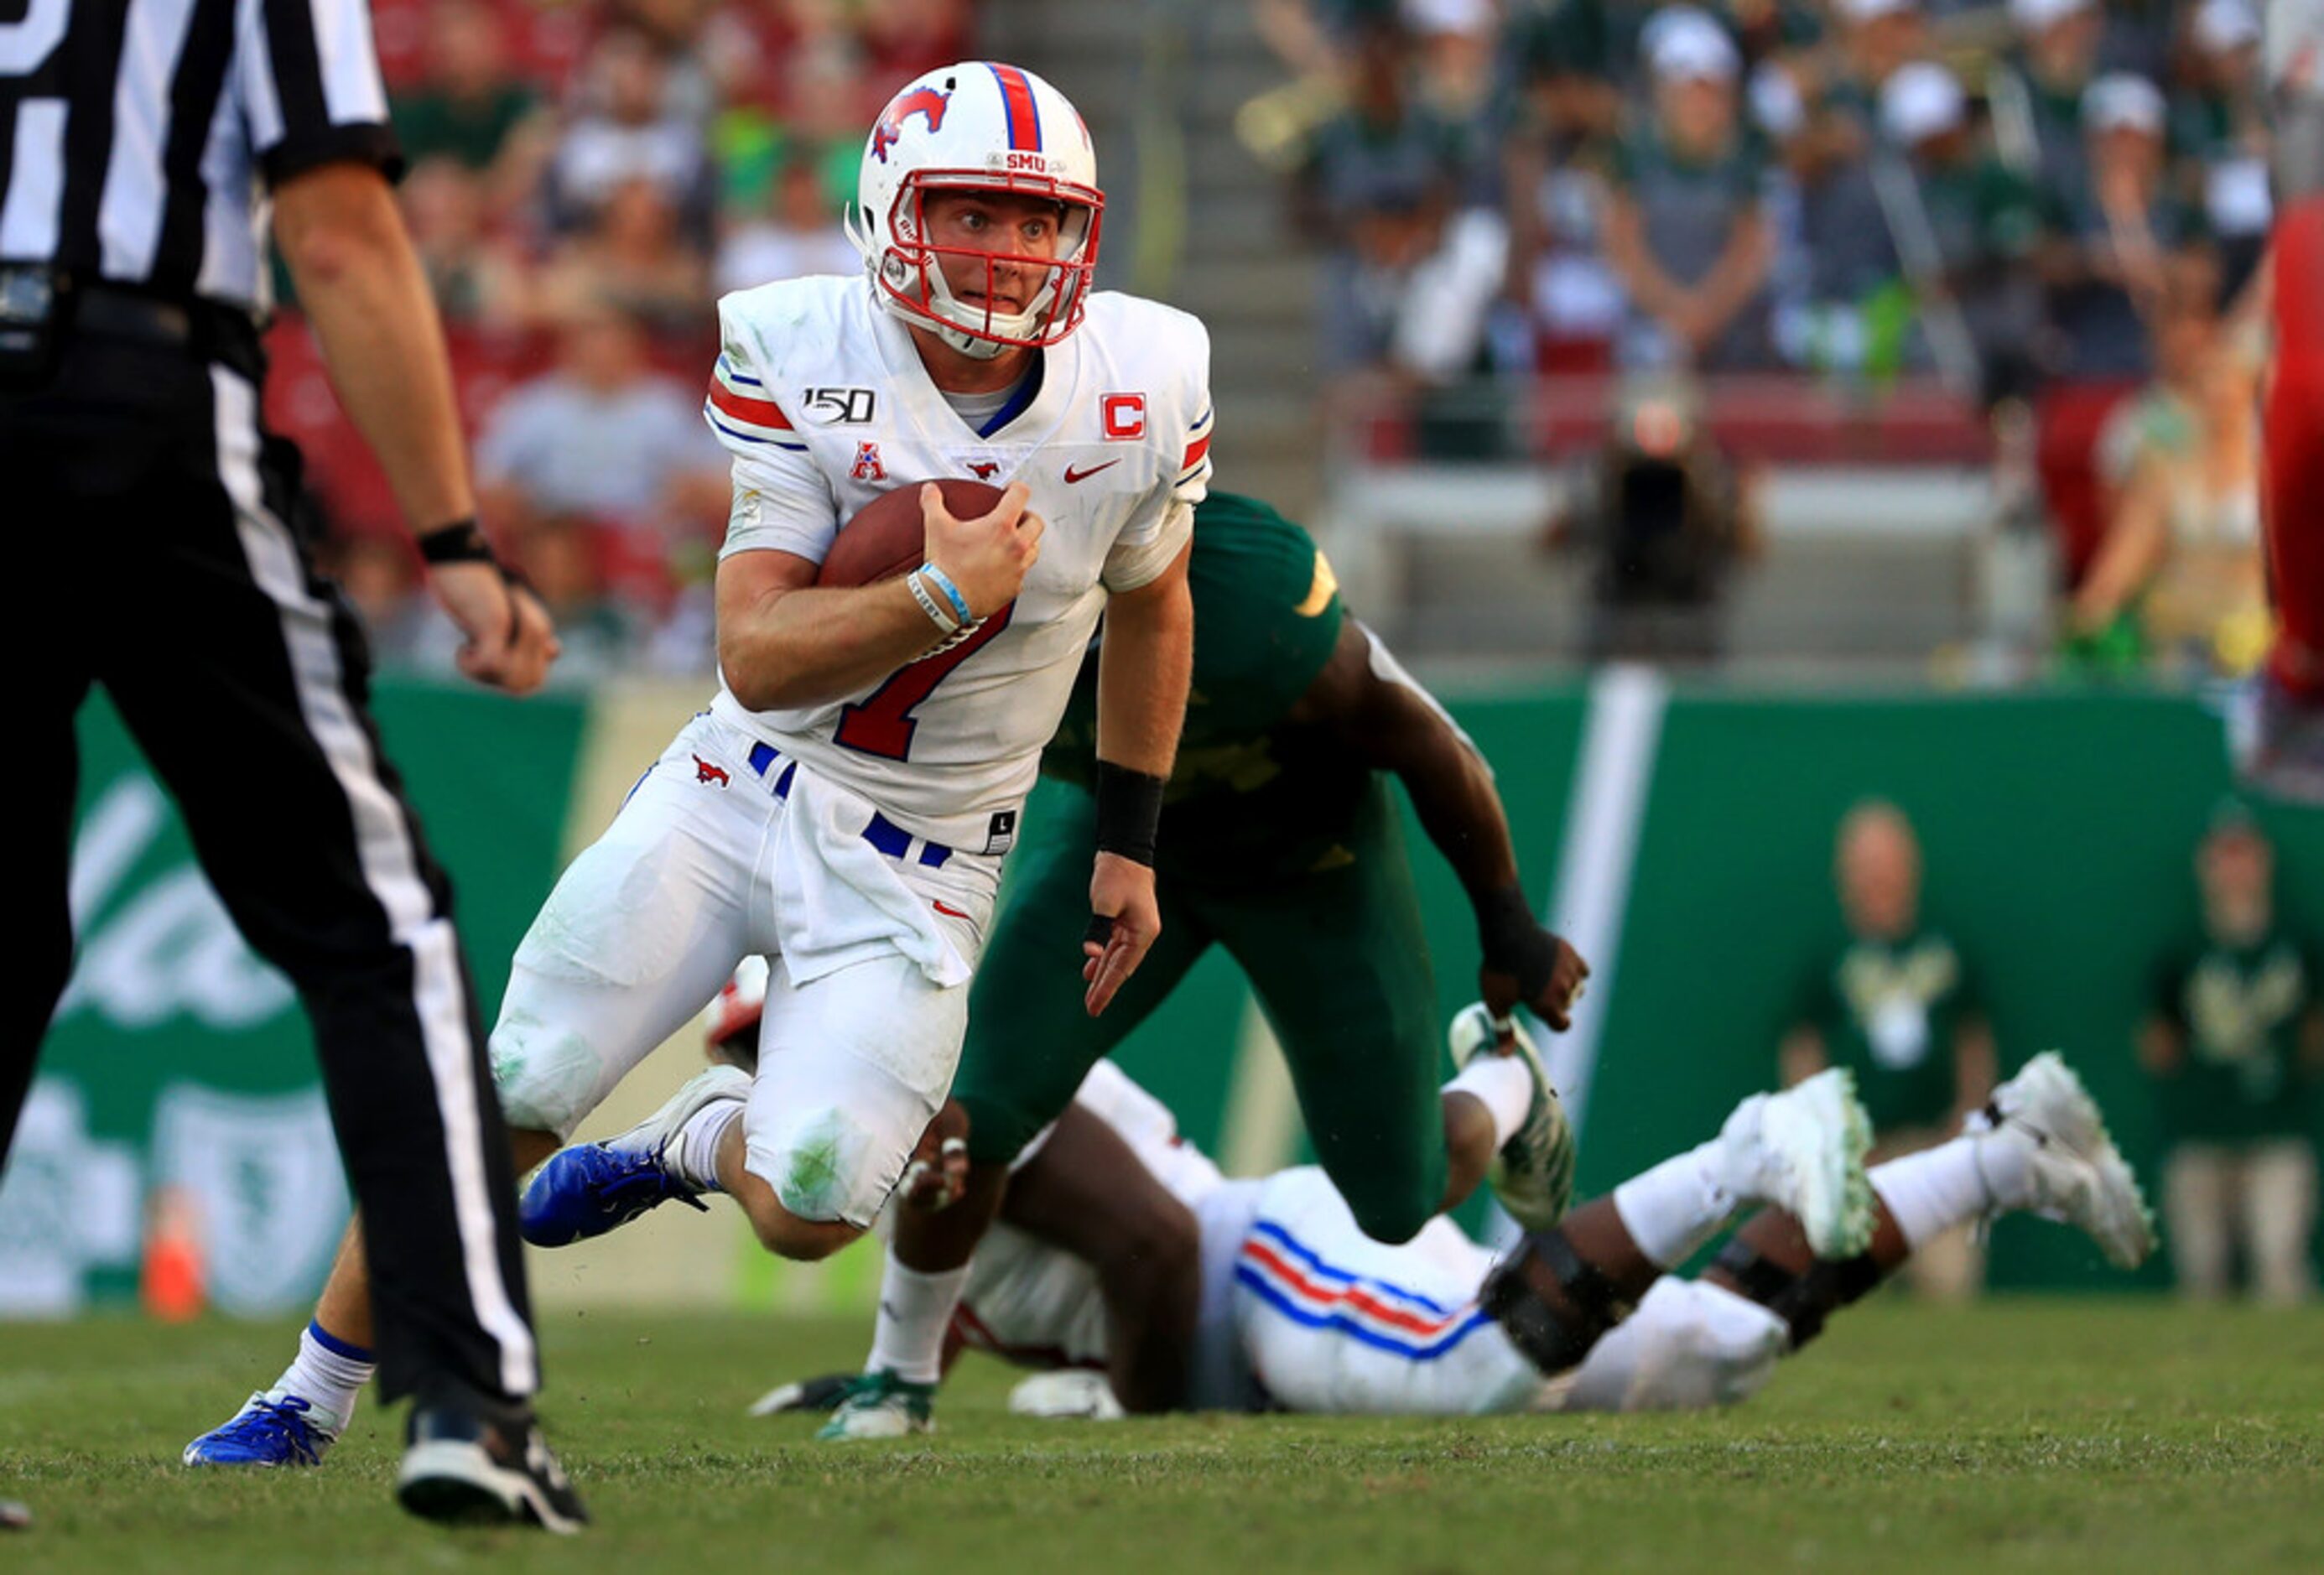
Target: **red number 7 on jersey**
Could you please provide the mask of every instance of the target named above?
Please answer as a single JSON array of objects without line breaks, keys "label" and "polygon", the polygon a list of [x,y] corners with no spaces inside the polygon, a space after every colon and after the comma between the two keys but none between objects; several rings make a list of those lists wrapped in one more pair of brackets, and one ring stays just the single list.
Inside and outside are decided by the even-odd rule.
[{"label": "red number 7 on jersey", "polygon": [[864,700],[844,705],[834,741],[844,747],[874,756],[899,760],[908,759],[918,721],[911,714],[952,672],[1001,632],[1009,624],[1016,603],[1011,602],[989,617],[972,635],[958,645],[912,662],[899,670]]}]

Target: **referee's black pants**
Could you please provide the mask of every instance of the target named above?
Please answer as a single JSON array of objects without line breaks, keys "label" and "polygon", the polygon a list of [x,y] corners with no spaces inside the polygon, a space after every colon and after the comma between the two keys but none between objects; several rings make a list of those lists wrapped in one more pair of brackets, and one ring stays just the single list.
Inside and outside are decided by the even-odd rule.
[{"label": "referee's black pants", "polygon": [[0,502],[14,605],[0,622],[6,702],[26,752],[11,774],[30,801],[14,896],[32,928],[30,947],[0,991],[0,1164],[22,1107],[42,1038],[69,977],[73,944],[67,895],[78,767],[74,717],[93,682],[102,685],[180,807],[205,871],[248,942],[294,981],[312,1022],[333,1119],[365,1230],[383,1393],[473,1405],[503,1414],[538,1386],[516,1221],[512,1167],[444,875],[430,857],[368,714],[368,658],[359,625],[290,526],[299,466],[295,448],[261,432],[257,393],[264,369],[254,336],[235,331],[207,354],[141,340],[76,336],[53,378],[34,392],[0,392]]}]

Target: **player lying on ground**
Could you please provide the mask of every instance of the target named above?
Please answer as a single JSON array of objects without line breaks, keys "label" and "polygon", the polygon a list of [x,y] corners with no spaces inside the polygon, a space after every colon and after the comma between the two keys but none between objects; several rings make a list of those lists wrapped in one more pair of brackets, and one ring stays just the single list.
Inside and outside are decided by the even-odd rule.
[{"label": "player lying on ground", "polygon": [[[759,1074],[746,1099],[682,1101],[667,1113],[667,1182],[595,1149],[604,1185],[725,1192],[771,1252],[819,1258],[858,1237],[879,1211],[953,1081],[976,961],[1021,806],[1104,612],[1096,700],[1102,738],[1096,826],[1080,841],[1082,923],[1106,915],[1108,940],[1084,970],[1070,944],[1046,962],[1098,1011],[1154,938],[1152,836],[1185,705],[1193,637],[1185,546],[1209,472],[1208,340],[1198,321],[1164,306],[1091,289],[1102,203],[1085,127],[1069,101],[1018,67],[971,61],[928,73],[897,96],[866,142],[858,188],[864,274],[788,281],[727,296],[706,418],[734,456],[733,503],[716,578],[720,691],[641,780],[608,831],[566,871],[521,945],[489,1047],[520,1172],[549,1156],[632,1067],[691,1018],[746,954],[773,960]],[[346,1423],[337,1404],[370,1369],[371,1303],[363,1253],[351,1235],[292,1368],[227,1424],[188,1447],[189,1464],[313,1463]],[[908,573],[825,577],[841,528],[906,481],[975,476],[1008,485],[989,513],[958,518],[926,486]]]},{"label": "player lying on ground", "polygon": [[[1000,1206],[1010,1162],[1066,1107],[1090,1068],[1152,1012],[1214,944],[1243,968],[1280,1041],[1318,1156],[1363,1230],[1380,1240],[1405,1240],[1474,1187],[1493,1156],[1503,1202],[1521,1222],[1550,1223],[1551,1095],[1530,1055],[1479,1055],[1440,1099],[1441,1042],[1434,982],[1390,777],[1403,784],[1428,835],[1469,890],[1480,929],[1481,994],[1499,1011],[1524,1003],[1561,1028],[1587,968],[1532,916],[1489,768],[1461,730],[1342,605],[1329,566],[1304,530],[1256,500],[1215,493],[1196,508],[1190,575],[1197,626],[1192,695],[1156,858],[1162,937],[1104,1017],[1093,1018],[1056,961],[1080,944],[1087,922],[1086,856],[1099,811],[1089,791],[1097,735],[1097,672],[1089,663],[1041,769],[1053,779],[1037,798],[973,999],[954,1097],[968,1112],[971,1177],[965,1200],[939,1215],[908,1215],[891,1245],[865,1382],[833,1420],[829,1437],[885,1436],[927,1424],[950,1314],[974,1244]],[[1183,1403],[1194,1280],[1185,1244],[1166,1238],[1113,1261],[1116,1312],[1137,1328],[1116,1345],[1140,1366],[1117,1375],[1133,1409],[1167,1409]],[[528,1232],[540,1241],[611,1228],[636,1211],[632,1196],[595,1195],[586,1149],[554,1160],[528,1194]],[[670,1128],[660,1117],[616,1143],[632,1153]]]},{"label": "player lying on ground", "polygon": [[[2052,1053],[2001,1086],[1970,1133],[1874,1168],[1861,1195],[1862,1120],[1837,1072],[1741,1103],[1718,1137],[1620,1185],[1533,1241],[1523,1260],[1555,1265],[1561,1288],[1582,1315],[1528,1356],[1488,1308],[1507,1269],[1441,1217],[1400,1247],[1368,1239],[1321,1170],[1300,1166],[1259,1181],[1228,1180],[1176,1134],[1169,1112],[1109,1062],[1093,1068],[1071,1107],[1017,1168],[1001,1220],[977,1249],[946,1349],[980,1349],[1053,1375],[1019,1386],[1017,1408],[1050,1414],[1120,1415],[1119,1401],[1101,1375],[1130,1366],[1111,1341],[1131,1321],[1110,1309],[1102,1257],[1122,1239],[1154,1235],[1156,1217],[1178,1217],[1199,1239],[1190,1407],[1342,1414],[1469,1414],[1523,1410],[1634,1410],[1729,1405],[1758,1390],[1780,1358],[1812,1339],[1828,1314],[1899,1269],[1916,1244],[2002,1211],[2043,1210],[2084,1229],[2117,1266],[2134,1266],[2153,1245],[2137,1188],[2078,1080]],[[853,1378],[836,1376],[773,1390],[753,1412],[830,1408],[853,1389]],[[1670,1275],[1742,1209],[1767,1204],[1699,1281]],[[1475,1007],[1454,1022],[1456,1056],[1491,1031]],[[1868,1250],[1838,1239],[1877,1215]]]}]

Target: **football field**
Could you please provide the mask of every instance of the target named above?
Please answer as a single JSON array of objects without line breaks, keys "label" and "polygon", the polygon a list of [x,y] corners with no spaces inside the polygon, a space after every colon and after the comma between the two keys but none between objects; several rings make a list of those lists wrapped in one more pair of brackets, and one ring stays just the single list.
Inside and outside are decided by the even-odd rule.
[{"label": "football field", "polygon": [[580,1543],[509,1532],[448,1534],[406,1519],[389,1502],[395,1437],[370,1408],[321,1470],[256,1475],[193,1473],[177,1465],[178,1448],[279,1368],[290,1331],[213,1323],[165,1329],[127,1320],[0,1328],[0,1495],[31,1502],[35,1529],[0,1536],[0,1569],[9,1571],[533,1570],[924,1570],[938,1575],[1051,1570],[1287,1575],[1294,1571],[1504,1572],[1707,1570],[2324,1570],[2324,1312],[2194,1312],[2153,1302],[2001,1300],[1957,1312],[1881,1301],[1843,1317],[1754,1403],[1718,1415],[1411,1421],[1187,1416],[1109,1425],[1019,1421],[1006,1414],[1007,1370],[972,1357],[947,1394],[938,1437],[893,1445],[815,1446],[807,1418],[752,1421],[742,1410],[766,1386],[860,1359],[862,1325],[734,1316],[556,1316],[546,1327],[553,1436],[599,1522]]}]

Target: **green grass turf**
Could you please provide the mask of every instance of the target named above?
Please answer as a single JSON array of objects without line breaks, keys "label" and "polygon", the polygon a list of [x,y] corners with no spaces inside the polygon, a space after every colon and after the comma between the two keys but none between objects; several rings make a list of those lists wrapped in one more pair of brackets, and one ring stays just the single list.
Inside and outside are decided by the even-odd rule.
[{"label": "green grass turf", "polygon": [[371,1407],[322,1470],[254,1474],[185,1471],[177,1451],[279,1368],[287,1331],[215,1323],[168,1329],[114,1321],[0,1329],[0,1496],[30,1501],[36,1529],[0,1535],[0,1571],[530,1570],[692,1571],[1198,1571],[1204,1575],[1288,1575],[1304,1570],[1490,1571],[1886,1570],[2324,1570],[2324,1314],[2220,1312],[2097,1301],[2000,1301],[1955,1312],[1880,1301],[1848,1315],[1750,1405],[1712,1415],[1405,1421],[1195,1416],[1111,1425],[1022,1423],[1005,1414],[1006,1370],[973,1358],[947,1394],[937,1439],[842,1448],[813,1446],[805,1419],[753,1422],[742,1407],[773,1381],[853,1364],[862,1349],[860,1325],[733,1316],[557,1316],[546,1329],[552,1433],[600,1523],[580,1543],[511,1532],[448,1534],[405,1519],[389,1500],[396,1435]]}]

